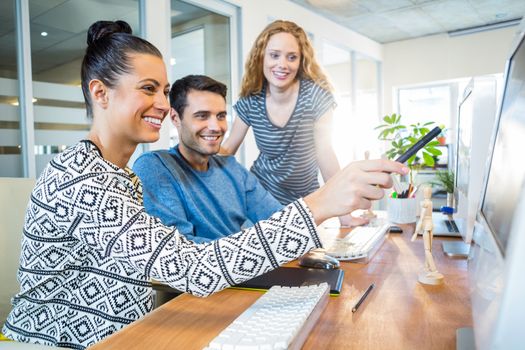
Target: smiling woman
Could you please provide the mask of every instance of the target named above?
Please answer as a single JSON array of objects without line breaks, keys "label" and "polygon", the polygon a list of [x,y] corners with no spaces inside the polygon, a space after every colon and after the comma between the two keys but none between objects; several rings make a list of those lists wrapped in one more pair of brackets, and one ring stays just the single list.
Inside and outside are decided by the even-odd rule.
[{"label": "smiling woman", "polygon": [[[304,30],[294,22],[278,20],[269,24],[257,37],[246,62],[239,100],[234,106],[237,115],[229,137],[222,146],[222,154],[234,154],[242,142],[249,128],[252,127],[260,154],[250,169],[267,190],[282,204],[286,204],[319,189],[318,171],[326,182],[341,168],[332,146],[331,132],[333,111],[336,106],[331,85],[316,60],[313,48]],[[340,218],[341,225],[359,224],[361,220],[347,215]]]},{"label": "smiling woman", "polygon": [[[107,26],[107,22],[96,22],[100,25],[91,27],[88,36],[88,46],[81,70],[82,82],[82,89],[85,99],[88,116],[93,117],[93,124],[88,137],[100,150],[106,159],[124,169],[139,142],[155,142],[159,137],[160,124],[169,110],[169,104],[167,100],[169,89],[165,67],[160,52],[152,45],[146,41],[140,41],[131,38],[136,38],[124,33],[131,33],[131,29],[127,23],[118,20],[113,27]],[[124,48],[130,47],[136,40],[139,45],[124,52]],[[123,33],[113,33],[120,28]],[[113,143],[117,143],[120,147],[114,147]]]},{"label": "smiling woman", "polygon": [[[21,289],[13,301],[13,307],[2,332],[11,339],[77,348],[82,348],[93,343],[137,318],[151,308],[151,293],[145,271],[150,269],[128,259],[131,252],[141,255],[145,246],[153,244],[149,235],[128,236],[130,232],[139,232],[152,224],[134,223],[141,212],[140,196],[141,190],[136,178],[125,166],[138,143],[156,141],[159,136],[159,124],[169,111],[167,97],[169,86],[161,54],[151,43],[131,35],[131,29],[125,21],[112,22],[100,21],[90,27],[87,41],[88,45],[82,66],[82,86],[88,114],[94,119],[87,139],[69,148],[55,158],[44,170],[34,190],[25,223],[20,274]],[[130,230],[122,236],[114,235],[125,228]],[[163,228],[168,235],[173,229]],[[130,271],[130,264],[135,266],[135,271]],[[108,242],[107,235],[115,237]],[[39,224],[43,217],[46,225]]]},{"label": "smiling woman", "polygon": [[55,157],[45,168],[34,189],[26,212],[18,277],[21,288],[12,300],[13,307],[2,329],[3,334],[12,340],[81,349],[95,343],[151,311],[153,307],[151,278],[184,292],[204,296],[252,278],[292,260],[321,245],[316,226],[326,219],[370,206],[370,200],[382,198],[384,191],[374,185],[389,187],[391,182],[387,172],[407,173],[402,164],[382,160],[363,162],[349,166],[321,189],[290,204],[266,220],[257,222],[255,226],[229,236],[202,244],[189,241],[174,226],[168,226],[144,211],[141,181],[126,165],[138,143],[156,140],[159,135],[157,122],[165,117],[169,109],[167,98],[168,86],[165,68],[160,53],[151,43],[132,35],[128,23],[100,21],[93,24],[88,31],[88,45],[82,67],[82,87],[89,113],[93,118],[93,124],[87,140],[80,141]]},{"label": "smiling woman", "polygon": [[[92,141],[98,146],[107,159],[124,168],[129,158],[139,143],[156,141],[159,137],[159,132],[162,121],[169,111],[169,104],[167,98],[169,87],[162,58],[148,53],[134,53],[129,55],[129,65],[133,68],[130,72],[119,77],[115,87],[111,88],[100,79],[91,79],[88,86],[93,102],[94,118],[92,127],[88,137]],[[108,153],[112,142],[118,142],[122,144],[118,149],[119,157],[115,158]],[[111,82],[110,86],[116,83]]]}]

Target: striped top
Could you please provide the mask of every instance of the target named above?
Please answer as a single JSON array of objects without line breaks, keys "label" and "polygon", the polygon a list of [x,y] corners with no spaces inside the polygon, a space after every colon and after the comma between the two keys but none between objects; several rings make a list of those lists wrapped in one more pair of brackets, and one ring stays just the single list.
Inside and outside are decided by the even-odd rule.
[{"label": "striped top", "polygon": [[267,190],[284,205],[305,196],[319,188],[318,177],[319,168],[315,151],[314,132],[314,123],[331,108],[335,108],[336,104],[333,95],[310,80],[301,80],[298,97],[294,111],[285,126],[281,127],[275,126],[269,119],[266,107],[266,85],[259,94],[241,98],[234,106],[235,111],[244,123],[252,127],[260,154],[252,166],[251,170]]},{"label": "striped top", "polygon": [[150,278],[163,282],[181,291],[203,296],[255,277],[301,256],[313,248],[321,246],[314,222],[308,209],[300,199],[272,216],[239,233],[204,244],[196,244],[188,240],[174,228],[163,225],[160,220],[147,214],[142,204],[142,187],[138,177],[129,170],[120,169],[103,158],[99,149],[90,141],[83,141],[56,156],[44,170],[35,187],[26,213],[18,278],[22,289],[12,300],[13,307],[2,330],[7,337],[18,341],[81,349],[93,344],[143,316],[154,308]]}]

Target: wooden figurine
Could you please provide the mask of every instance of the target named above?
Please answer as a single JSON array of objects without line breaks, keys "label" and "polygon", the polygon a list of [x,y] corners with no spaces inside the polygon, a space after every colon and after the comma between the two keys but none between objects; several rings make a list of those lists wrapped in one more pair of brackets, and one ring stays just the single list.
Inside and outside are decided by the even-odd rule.
[{"label": "wooden figurine", "polygon": [[444,276],[439,272],[437,270],[432,254],[433,228],[432,214],[433,208],[431,198],[432,194],[432,190],[430,186],[424,188],[424,199],[421,203],[421,208],[420,217],[411,240],[414,241],[419,233],[421,233],[424,241],[425,257],[425,263],[423,268],[418,277],[419,282],[425,284],[438,285],[443,283]]}]

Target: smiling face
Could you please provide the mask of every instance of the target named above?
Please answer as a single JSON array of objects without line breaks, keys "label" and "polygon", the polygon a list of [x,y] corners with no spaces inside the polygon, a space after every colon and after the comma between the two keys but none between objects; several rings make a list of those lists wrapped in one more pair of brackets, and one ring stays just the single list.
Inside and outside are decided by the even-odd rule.
[{"label": "smiling face", "polygon": [[146,142],[153,142],[159,139],[159,131],[163,120],[169,111],[170,107],[167,98],[169,87],[164,63],[160,57],[148,54],[130,54],[130,63],[132,67],[130,73],[122,74],[119,78],[116,86],[107,90],[108,98],[107,108],[108,116],[106,126],[110,130],[112,137],[126,143],[136,144]]},{"label": "smiling face", "polygon": [[265,49],[263,65],[263,72],[266,79],[271,88],[275,88],[285,90],[294,84],[299,69],[301,60],[301,55],[299,45],[295,37],[291,34],[285,32],[281,32],[271,36]]},{"label": "smiling face", "polygon": [[219,94],[208,91],[200,91],[191,89],[188,93],[186,105],[184,109],[182,119],[173,108],[172,113],[173,122],[178,131],[180,140],[179,147],[180,152],[193,168],[202,171],[207,169],[208,161],[208,157],[219,152],[221,143],[227,130],[227,116],[225,99]]}]

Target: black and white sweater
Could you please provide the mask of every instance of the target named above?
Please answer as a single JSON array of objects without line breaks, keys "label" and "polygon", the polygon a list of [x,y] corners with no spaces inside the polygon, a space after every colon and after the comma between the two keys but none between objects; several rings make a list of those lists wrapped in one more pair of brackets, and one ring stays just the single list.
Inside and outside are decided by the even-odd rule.
[{"label": "black and white sweater", "polygon": [[267,220],[259,222],[252,228],[206,244],[195,244],[143,211],[141,182],[129,169],[123,170],[105,160],[96,146],[88,141],[81,141],[53,159],[43,172],[35,187],[26,213],[18,278],[22,289],[13,299],[13,308],[3,328],[3,333],[13,340],[82,349],[95,343],[151,311],[153,306],[150,278],[166,283],[178,290],[200,296],[204,296],[257,276],[298,257],[313,248],[321,245],[311,213],[302,200],[294,202]]}]

